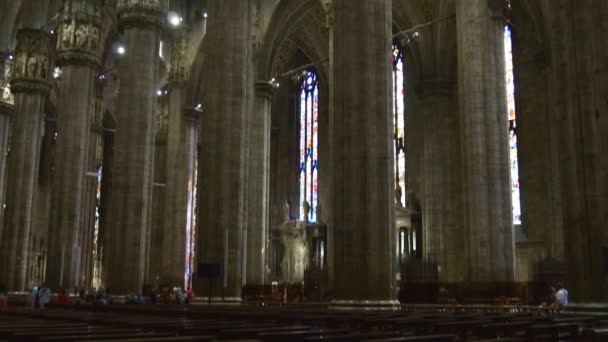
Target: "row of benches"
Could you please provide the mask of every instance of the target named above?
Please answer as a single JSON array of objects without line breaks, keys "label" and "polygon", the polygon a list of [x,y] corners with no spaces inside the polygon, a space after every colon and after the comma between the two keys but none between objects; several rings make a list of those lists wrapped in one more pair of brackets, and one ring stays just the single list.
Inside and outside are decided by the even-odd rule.
[{"label": "row of benches", "polygon": [[541,341],[571,340],[598,341],[607,335],[602,327],[603,323],[588,317],[567,317],[540,316],[533,313],[476,313],[424,311],[408,312],[338,312],[317,308],[291,307],[276,307],[266,308],[243,306],[233,307],[192,307],[155,305],[141,306],[127,305],[93,306],[82,305],[75,307],[54,307],[47,310],[35,310],[24,308],[14,308],[0,311],[0,340],[17,341],[66,341],[89,340],[169,341],[192,340],[202,341],[219,340],[296,341],[352,341],[375,340],[388,342],[395,341],[454,341],[459,340],[482,341],[486,339],[493,341]]}]

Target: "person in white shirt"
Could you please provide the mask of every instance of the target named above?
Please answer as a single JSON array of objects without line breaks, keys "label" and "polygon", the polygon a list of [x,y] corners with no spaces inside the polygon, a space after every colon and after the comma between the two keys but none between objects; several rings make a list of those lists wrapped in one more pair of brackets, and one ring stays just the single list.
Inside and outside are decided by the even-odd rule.
[{"label": "person in white shirt", "polygon": [[558,283],[556,287],[557,287],[556,298],[557,304],[561,307],[568,305],[568,292],[563,286],[561,283]]}]

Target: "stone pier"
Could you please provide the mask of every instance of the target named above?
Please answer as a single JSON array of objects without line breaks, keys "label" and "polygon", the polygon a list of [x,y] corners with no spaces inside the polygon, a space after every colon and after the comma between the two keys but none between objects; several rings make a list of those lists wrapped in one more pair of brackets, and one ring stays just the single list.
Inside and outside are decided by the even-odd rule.
[{"label": "stone pier", "polygon": [[246,284],[251,285],[263,285],[266,281],[266,259],[269,224],[270,186],[270,151],[271,119],[271,101],[273,93],[273,86],[266,81],[258,81],[255,85],[255,106],[250,120],[249,137],[248,194],[249,198],[247,232],[247,261]]},{"label": "stone pier", "polygon": [[[223,278],[214,284],[212,297],[223,295],[225,301],[241,301],[241,289],[243,284],[244,252],[246,243],[243,239],[244,219],[243,211],[246,199],[244,195],[246,174],[245,163],[245,125],[247,112],[250,107],[247,101],[252,84],[249,78],[249,71],[251,60],[250,24],[251,18],[251,1],[235,0],[215,0],[208,3],[209,18],[205,43],[208,47],[204,61],[207,72],[203,82],[203,93],[201,131],[201,149],[199,157],[199,206],[197,224],[200,228],[197,233],[197,259],[199,263],[216,263],[221,265]],[[195,289],[197,293],[207,293],[206,282],[200,282]]]},{"label": "stone pier", "polygon": [[33,208],[37,185],[41,138],[44,131],[44,123],[43,114],[46,98],[50,90],[49,80],[51,73],[53,49],[51,35],[43,30],[33,29],[20,29],[17,35],[17,44],[11,89],[15,96],[15,101],[11,132],[11,151],[7,163],[7,180],[5,217],[0,250],[0,283],[4,283],[8,291],[23,291],[26,287],[29,244],[29,237],[32,227]]},{"label": "stone pier", "polygon": [[466,280],[479,282],[492,281],[512,281],[514,277],[514,246],[512,224],[508,145],[508,132],[503,41],[504,20],[502,1],[474,0],[458,0],[456,4],[456,12],[458,47],[459,110],[462,160],[464,234],[467,238],[464,251],[467,268],[464,276]]},{"label": "stone pier", "polygon": [[[5,102],[3,98],[0,101],[0,237],[1,239],[4,223],[4,214],[5,210],[4,206],[5,202],[6,182],[5,178],[7,169],[6,165],[8,149],[10,123],[14,108],[13,103]],[[0,93],[0,99],[2,96]]]},{"label": "stone pier", "polygon": [[[394,189],[392,152],[391,79],[391,25],[392,1],[339,0],[333,2],[332,74],[333,88],[333,118],[330,122],[334,163],[333,205],[334,305],[348,305],[391,306],[396,304],[396,282],[394,278]],[[362,41],[367,46],[361,51]]]},{"label": "stone pier", "polygon": [[79,286],[85,266],[82,262],[82,251],[84,246],[83,193],[85,184],[89,151],[91,119],[90,109],[95,94],[94,83],[101,63],[100,52],[103,48],[101,13],[101,3],[93,0],[73,0],[65,2],[62,11],[63,20],[59,27],[59,37],[57,43],[57,63],[63,68],[59,84],[61,95],[58,100],[58,108],[55,170],[51,203],[51,219],[49,231],[49,242],[47,268],[47,280],[51,289],[70,288]]},{"label": "stone pier", "polygon": [[185,280],[186,263],[192,256],[187,257],[187,250],[192,246],[191,233],[194,228],[194,206],[196,161],[200,112],[194,108],[196,104],[190,104],[186,108],[185,99],[185,88],[188,75],[189,64],[186,55],[187,41],[184,32],[177,32],[174,40],[171,58],[171,67],[169,79],[169,102],[166,169],[167,175],[163,209],[166,213],[163,228],[162,254],[160,279],[162,284],[167,284],[173,286],[184,286]]},{"label": "stone pier", "polygon": [[165,17],[166,1],[156,0],[143,3],[127,0],[120,0],[118,4],[118,20],[123,32],[121,41],[124,45],[125,51],[118,61],[118,73],[120,77],[120,87],[117,100],[116,121],[117,126],[115,138],[111,207],[108,215],[106,256],[107,286],[115,293],[140,292],[148,269],[148,257],[152,196],[155,115],[156,111],[156,85],[159,42],[159,36]]}]

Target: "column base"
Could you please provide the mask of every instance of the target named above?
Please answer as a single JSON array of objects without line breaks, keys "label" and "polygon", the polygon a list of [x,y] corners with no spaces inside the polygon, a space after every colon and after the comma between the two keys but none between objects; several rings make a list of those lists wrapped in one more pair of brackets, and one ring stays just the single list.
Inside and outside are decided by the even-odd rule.
[{"label": "column base", "polygon": [[328,308],[330,310],[336,310],[377,311],[397,311],[401,308],[399,300],[333,300],[329,303]]}]

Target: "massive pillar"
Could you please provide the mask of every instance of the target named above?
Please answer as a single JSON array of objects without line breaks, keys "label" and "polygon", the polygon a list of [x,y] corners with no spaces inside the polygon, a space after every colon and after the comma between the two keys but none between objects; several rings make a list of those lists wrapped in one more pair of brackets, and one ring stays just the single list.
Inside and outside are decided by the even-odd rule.
[{"label": "massive pillar", "polygon": [[203,119],[201,123],[201,149],[199,159],[199,188],[200,194],[198,218],[197,251],[198,262],[221,264],[222,279],[215,284],[212,296],[223,295],[225,301],[240,301],[243,269],[242,252],[244,248],[243,233],[244,183],[246,175],[244,145],[246,113],[248,109],[247,96],[250,86],[248,65],[251,61],[251,43],[250,38],[251,0],[215,0],[208,3],[209,22],[205,43],[209,48],[205,57],[206,76],[203,82]]},{"label": "massive pillar", "polygon": [[512,281],[514,277],[514,250],[509,172],[508,133],[504,63],[503,36],[504,18],[502,14],[502,1],[472,0],[464,0],[456,2],[456,11],[458,46],[458,66],[462,163],[464,226],[467,247],[465,251],[468,267],[465,277],[471,281]]},{"label": "massive pillar", "polygon": [[115,144],[111,207],[108,219],[107,245],[105,254],[107,258],[107,286],[115,293],[137,292],[141,290],[148,267],[147,263],[151,210],[154,146],[154,131],[156,99],[155,83],[156,79],[159,43],[159,32],[164,19],[165,1],[157,0],[142,3],[133,1],[120,0],[117,7],[119,24],[124,29],[121,40],[126,51],[119,61],[120,88],[117,101]]},{"label": "massive pillar", "polygon": [[64,2],[57,46],[57,62],[62,68],[58,107],[55,173],[52,196],[52,203],[47,268],[48,282],[51,289],[70,288],[80,285],[81,273],[85,268],[81,254],[84,247],[84,224],[82,206],[89,151],[91,118],[91,104],[94,99],[95,78],[101,63],[100,52],[103,47],[101,13],[101,1],[91,0],[73,0]]},{"label": "massive pillar", "polygon": [[91,288],[91,286],[98,287],[99,283],[93,284],[94,272],[95,264],[98,263],[99,253],[99,240],[97,239],[99,230],[99,220],[98,213],[96,209],[99,205],[98,188],[100,184],[99,174],[103,175],[103,168],[101,168],[103,160],[103,141],[102,106],[103,98],[101,82],[95,82],[95,95],[89,110],[89,115],[91,116],[90,135],[87,150],[87,159],[86,163],[82,205],[81,211],[82,215],[81,256],[82,269],[80,273],[79,287]]},{"label": "massive pillar", "polygon": [[424,122],[422,131],[424,135],[421,171],[423,175],[421,186],[423,237],[423,251],[425,260],[429,260],[438,264],[440,280],[448,282],[459,282],[465,280],[463,271],[466,270],[466,261],[461,257],[466,237],[463,233],[461,216],[460,163],[459,155],[460,151],[458,123],[458,99],[455,92],[455,82],[441,81],[436,79],[423,81],[419,88],[419,101],[416,108],[424,112]]},{"label": "massive pillar", "polygon": [[166,214],[163,231],[166,237],[163,241],[163,251],[161,280],[162,284],[169,284],[173,286],[181,286],[189,280],[185,278],[185,273],[192,274],[191,263],[193,242],[191,238],[194,227],[194,206],[196,162],[200,111],[192,107],[186,108],[184,97],[188,66],[186,58],[186,39],[180,35],[174,42],[170,74],[169,93],[169,115],[167,145],[167,170],[166,193],[164,207]]},{"label": "massive pillar", "polygon": [[[391,305],[395,303],[396,283],[394,276],[394,211],[393,202],[394,196],[392,148],[391,89],[391,43],[392,0],[338,0],[333,2],[333,44],[332,48],[333,106],[333,118],[332,122],[334,170],[333,194],[334,230],[334,293],[336,305],[345,304]],[[361,42],[365,42],[365,49],[361,50]]]},{"label": "massive pillar", "polygon": [[[8,102],[8,95],[6,99],[0,93],[0,242],[2,238],[4,212],[6,186],[6,181],[5,177],[7,168],[6,169],[6,164],[8,151],[9,135],[10,121],[14,108],[13,104]],[[2,91],[1,87],[0,91]]]},{"label": "massive pillar", "polygon": [[16,59],[11,87],[15,97],[15,112],[12,123],[11,150],[8,160],[5,218],[0,251],[0,283],[4,283],[9,291],[21,291],[25,289],[29,246],[29,237],[32,226],[32,213],[38,173],[41,137],[43,133],[43,113],[45,101],[50,89],[49,81],[52,51],[52,36],[45,31],[34,29],[20,29],[17,35]]},{"label": "massive pillar", "polygon": [[255,106],[251,116],[249,130],[249,152],[248,183],[249,187],[248,194],[249,198],[247,232],[247,261],[246,284],[251,285],[263,285],[266,280],[266,252],[268,248],[267,243],[269,224],[270,187],[269,183],[270,171],[271,102],[273,86],[265,81],[258,81],[255,85]]}]

